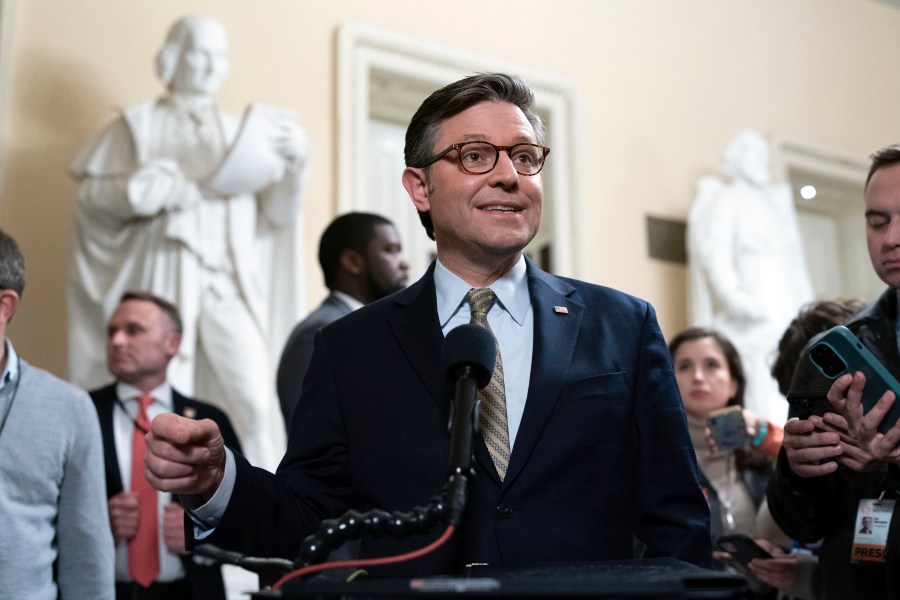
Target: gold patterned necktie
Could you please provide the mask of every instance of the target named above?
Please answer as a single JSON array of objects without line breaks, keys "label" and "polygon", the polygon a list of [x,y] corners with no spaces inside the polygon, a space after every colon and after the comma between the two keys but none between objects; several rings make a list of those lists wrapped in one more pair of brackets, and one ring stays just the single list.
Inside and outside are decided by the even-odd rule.
[{"label": "gold patterned necktie", "polygon": [[[504,376],[499,345],[494,335],[496,350],[496,359],[491,379],[488,385],[479,391],[480,406],[479,427],[501,481],[505,478],[510,458],[510,447],[507,417]],[[483,327],[493,334],[487,320],[487,315],[496,300],[496,295],[488,288],[481,289],[471,288],[466,297],[471,309],[470,323]]]}]

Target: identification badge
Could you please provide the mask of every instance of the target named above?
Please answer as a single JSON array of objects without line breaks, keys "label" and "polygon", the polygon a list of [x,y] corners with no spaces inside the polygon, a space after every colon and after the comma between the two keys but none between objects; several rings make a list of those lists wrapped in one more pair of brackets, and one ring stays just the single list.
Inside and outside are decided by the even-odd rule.
[{"label": "identification badge", "polygon": [[851,562],[856,563],[881,564],[885,563],[888,532],[896,500],[861,499],[856,517],[851,555]]}]

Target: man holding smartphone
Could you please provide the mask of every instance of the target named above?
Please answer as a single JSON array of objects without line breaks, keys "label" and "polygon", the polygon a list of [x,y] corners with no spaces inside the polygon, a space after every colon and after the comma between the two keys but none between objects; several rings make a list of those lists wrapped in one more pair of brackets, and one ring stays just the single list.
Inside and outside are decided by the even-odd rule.
[{"label": "man holding smartphone", "polygon": [[[815,370],[805,353],[796,366],[791,391],[824,391],[837,412],[792,419],[786,424],[783,450],[769,484],[768,499],[772,515],[785,532],[805,543],[823,539],[820,553],[822,598],[890,598],[900,594],[900,585],[886,573],[897,572],[900,562],[891,548],[897,548],[893,511],[900,484],[900,472],[881,461],[900,462],[900,425],[891,429],[885,436],[875,435],[877,426],[893,402],[893,393],[887,393],[863,420],[860,400],[865,384],[865,376],[845,374],[832,382]],[[852,316],[845,324],[893,375],[900,375],[900,352],[898,348],[898,289],[900,285],[900,146],[892,146],[875,152],[865,187],[866,229],[868,250],[875,271],[889,287],[881,297]],[[863,514],[874,514],[871,535],[858,532]]]}]

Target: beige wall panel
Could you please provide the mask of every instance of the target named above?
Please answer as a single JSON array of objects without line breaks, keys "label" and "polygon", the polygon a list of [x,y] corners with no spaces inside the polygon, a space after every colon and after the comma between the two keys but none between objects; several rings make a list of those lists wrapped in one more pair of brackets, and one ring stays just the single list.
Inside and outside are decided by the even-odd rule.
[{"label": "beige wall panel", "polygon": [[113,118],[115,107],[133,104],[160,93],[151,62],[171,21],[191,10],[222,19],[231,36],[233,74],[218,97],[224,107],[237,113],[250,100],[295,108],[313,146],[310,184],[304,208],[310,307],[323,292],[314,255],[319,233],[336,211],[335,36],[340,23],[356,21],[530,70],[547,72],[570,81],[580,92],[583,176],[578,211],[585,255],[582,278],[614,286],[648,299],[657,307],[664,332],[670,336],[686,323],[685,268],[646,258],[645,214],[681,219],[687,215],[698,176],[717,172],[719,158],[728,140],[740,129],[751,125],[765,134],[791,134],[861,156],[900,137],[900,77],[896,76],[900,45],[900,10],[873,0],[565,0],[559,2],[462,0],[432,5],[416,0],[338,0],[331,2],[296,0],[224,0],[187,2],[172,0],[23,0],[15,3],[9,128],[0,189],[0,225],[20,240],[28,262],[28,289],[10,334],[25,358],[66,376],[65,281],[75,183],[67,177],[68,164],[87,139]]}]

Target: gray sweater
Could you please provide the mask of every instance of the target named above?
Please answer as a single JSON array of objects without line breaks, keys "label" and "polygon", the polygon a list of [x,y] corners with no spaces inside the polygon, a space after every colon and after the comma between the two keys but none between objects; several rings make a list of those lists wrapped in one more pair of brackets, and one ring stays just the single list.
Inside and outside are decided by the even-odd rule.
[{"label": "gray sweater", "polygon": [[[96,412],[86,392],[20,360],[19,381],[7,420],[0,434],[0,597],[56,600],[58,591],[61,599],[114,599],[114,548],[107,511],[102,443]],[[58,560],[58,575],[54,578],[53,563]]]}]

